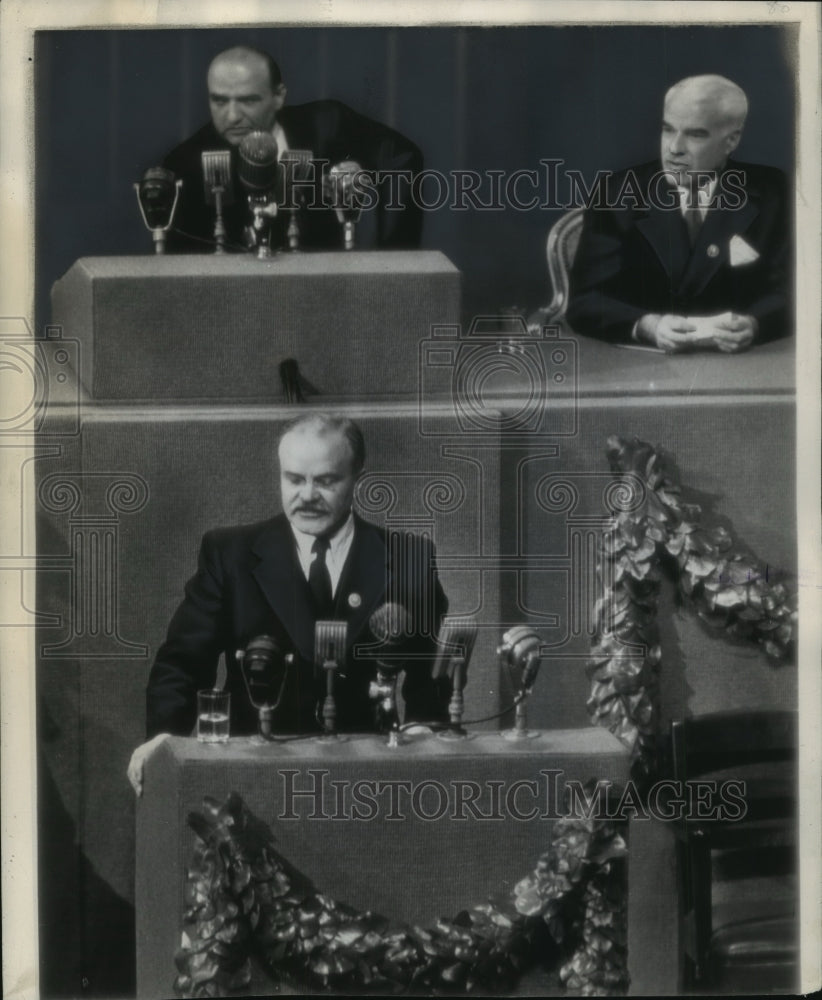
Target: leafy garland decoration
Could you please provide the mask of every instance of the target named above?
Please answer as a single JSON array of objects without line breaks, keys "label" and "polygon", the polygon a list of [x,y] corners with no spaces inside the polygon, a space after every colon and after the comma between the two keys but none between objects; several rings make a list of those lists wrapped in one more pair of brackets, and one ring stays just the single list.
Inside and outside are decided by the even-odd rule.
[{"label": "leafy garland decoration", "polygon": [[360,912],[321,893],[276,851],[271,830],[233,792],[223,805],[205,798],[202,812],[189,814],[189,823],[199,836],[187,877],[185,921],[174,987],[181,997],[216,997],[246,988],[251,980],[251,954],[255,954],[276,981],[295,983],[307,989],[382,993],[413,992],[440,993],[510,990],[520,973],[534,962],[547,934],[564,961],[557,974],[570,990],[585,996],[613,995],[627,990],[625,871],[626,846],[618,824],[580,817],[565,817],[553,823],[550,847],[510,896],[462,911],[453,920],[440,919],[434,928],[391,928],[386,919],[369,912]]},{"label": "leafy garland decoration", "polygon": [[781,582],[771,583],[763,565],[735,549],[732,537],[722,525],[703,526],[701,507],[680,500],[680,486],[657,450],[644,441],[613,436],[608,439],[606,452],[612,471],[620,475],[627,495],[638,478],[644,490],[640,502],[617,512],[599,544],[598,579],[600,597],[595,606],[596,632],[588,665],[591,688],[587,707],[593,723],[606,727],[632,750],[636,775],[647,777],[655,770],[661,652],[655,614],[664,570],[672,566],[680,595],[694,607],[702,621],[727,636],[757,642],[775,663],[786,661],[792,652],[797,620],[796,599]]}]

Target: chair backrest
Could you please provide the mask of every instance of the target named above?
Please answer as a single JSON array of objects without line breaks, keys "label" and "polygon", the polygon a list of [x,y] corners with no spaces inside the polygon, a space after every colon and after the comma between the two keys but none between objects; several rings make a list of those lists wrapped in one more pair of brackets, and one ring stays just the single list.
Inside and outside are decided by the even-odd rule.
[{"label": "chair backrest", "polygon": [[797,753],[797,713],[792,711],[768,710],[738,710],[713,713],[681,720],[672,723],[672,735],[674,778],[683,781],[736,766],[772,761],[793,761]]},{"label": "chair backrest", "polygon": [[581,233],[584,209],[574,208],[561,217],[549,231],[546,246],[547,264],[552,287],[552,299],[545,311],[547,322],[554,322],[563,318],[567,308],[569,293],[569,278]]},{"label": "chair backrest", "polygon": [[[768,949],[781,956],[774,960],[775,974],[790,982],[794,974],[791,942],[795,936],[791,915],[796,899],[782,900],[779,896],[788,874],[795,869],[796,766],[798,714],[789,710],[736,710],[689,718],[672,723],[673,777],[684,784],[720,772],[738,779],[745,775],[744,797],[746,808],[744,817],[725,822],[691,816],[676,823],[680,925],[680,974],[684,991],[721,982],[727,965],[724,945],[714,939],[714,887],[723,887],[717,894],[723,901],[718,926],[729,941],[740,940],[736,976],[750,967],[749,975],[762,974],[763,953],[767,959]],[[777,907],[765,915],[776,919],[762,919],[763,907]]]}]

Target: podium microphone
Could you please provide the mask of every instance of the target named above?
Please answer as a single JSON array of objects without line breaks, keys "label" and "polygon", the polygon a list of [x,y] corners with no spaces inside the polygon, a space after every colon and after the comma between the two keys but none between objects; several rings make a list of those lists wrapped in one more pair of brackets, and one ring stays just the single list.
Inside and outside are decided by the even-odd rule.
[{"label": "podium microphone", "polygon": [[501,664],[506,662],[509,667],[517,668],[521,671],[520,689],[516,697],[515,728],[507,734],[510,739],[526,738],[536,734],[529,731],[527,726],[526,699],[532,690],[539,670],[541,640],[535,630],[528,626],[516,626],[503,634],[502,642],[497,651]]},{"label": "podium microphone", "polygon": [[386,602],[373,612],[369,619],[369,628],[380,646],[375,652],[377,664],[375,680],[369,685],[369,696],[376,704],[377,726],[380,732],[389,732],[389,746],[393,748],[398,745],[399,720],[396,691],[398,675],[408,657],[398,653],[406,643],[410,630],[410,617],[405,607],[397,603]]},{"label": "podium microphone", "polygon": [[347,635],[347,622],[331,620],[329,621],[316,621],[315,626],[315,664],[326,672],[326,693],[322,709],[323,727],[326,735],[331,736],[336,735],[336,721],[337,713],[334,689],[335,683],[335,675],[344,661]]},{"label": "podium microphone", "polygon": [[463,692],[467,678],[467,672],[477,635],[477,623],[471,619],[453,619],[443,623],[437,639],[438,651],[432,670],[432,676],[435,681],[446,675],[452,682],[452,693],[449,705],[449,714],[451,729],[447,732],[453,735],[462,736],[466,733],[462,727],[464,704]]},{"label": "podium microphone", "polygon": [[266,742],[273,739],[272,730],[273,715],[281,702],[289,669],[294,663],[294,654],[283,654],[276,641],[271,636],[261,635],[250,640],[244,650],[238,650],[235,655],[239,663],[251,704],[258,712],[259,739]]},{"label": "podium microphone", "polygon": [[282,171],[283,193],[283,208],[289,212],[290,217],[287,232],[287,241],[288,249],[295,252],[300,249],[300,232],[297,217],[300,206],[303,200],[300,194],[300,187],[307,182],[312,171],[313,151],[304,149],[291,149],[284,151],[280,159]]},{"label": "podium microphone", "polygon": [[339,222],[343,228],[344,250],[354,249],[355,224],[359,222],[363,206],[360,192],[357,186],[357,179],[363,172],[359,162],[352,160],[345,160],[331,167],[328,178],[332,199],[332,206]]},{"label": "podium microphone", "polygon": [[174,172],[162,167],[150,167],[144,173],[139,183],[133,185],[144,224],[151,233],[154,241],[155,253],[164,254],[166,235],[172,225],[183,181],[175,179]]},{"label": "podium microphone", "polygon": [[238,149],[238,178],[248,193],[248,202],[253,215],[252,232],[260,259],[270,257],[271,220],[277,216],[277,190],[279,186],[280,170],[278,159],[278,144],[270,132],[254,131],[245,136]]},{"label": "podium microphone", "polygon": [[226,231],[223,216],[223,208],[233,203],[233,193],[231,185],[231,171],[230,152],[226,150],[202,151],[201,159],[206,204],[215,206],[215,217],[214,236],[216,245],[215,253],[220,254],[225,253]]}]

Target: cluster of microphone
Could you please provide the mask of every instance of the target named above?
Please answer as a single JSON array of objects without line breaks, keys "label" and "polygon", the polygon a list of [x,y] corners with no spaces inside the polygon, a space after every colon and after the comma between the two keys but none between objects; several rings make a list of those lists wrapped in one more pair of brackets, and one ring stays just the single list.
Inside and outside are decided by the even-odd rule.
[{"label": "cluster of microphone", "polygon": [[[357,645],[358,656],[364,652],[375,662],[375,674],[370,684],[369,695],[374,704],[377,730],[387,735],[390,747],[398,745],[401,729],[397,693],[397,679],[403,669],[428,669],[427,665],[409,662],[407,648],[412,623],[407,611],[401,604],[386,602],[370,615],[369,627],[373,642]],[[282,700],[290,672],[295,669],[297,659],[294,654],[283,650],[274,638],[261,634],[236,653],[251,704],[258,712],[259,736],[264,740],[276,739],[273,729],[274,715]],[[451,687],[448,726],[440,727],[444,736],[460,737],[466,735],[463,723],[463,693],[478,631],[477,623],[469,618],[455,618],[444,622],[437,636],[435,658],[430,668],[433,681],[447,680]],[[317,705],[317,717],[326,736],[335,736],[337,731],[336,683],[347,657],[347,623],[341,619],[315,622],[314,668],[323,679],[324,692]],[[529,735],[525,714],[525,702],[534,687],[540,663],[540,637],[530,626],[517,626],[504,633],[497,655],[501,665],[520,675],[514,700],[516,718],[512,738]]]},{"label": "cluster of microphone", "polygon": [[[261,258],[273,256],[272,238],[275,220],[283,211],[289,215],[284,244],[292,252],[300,249],[299,213],[306,203],[306,191],[315,184],[321,165],[314,162],[312,150],[291,149],[280,152],[276,139],[269,132],[255,131],[246,135],[238,147],[237,176],[248,206],[248,223],[245,230],[246,244]],[[172,229],[183,181],[176,178],[173,172],[163,167],[150,167],[134,187],[143,221],[152,234],[156,253],[165,253],[167,233]],[[356,161],[346,160],[332,166],[326,175],[320,177],[322,190],[321,204],[332,207],[342,228],[344,249],[353,249],[355,240],[355,227],[362,213],[364,172]],[[222,212],[235,198],[230,150],[214,150],[201,153],[204,201],[214,209],[214,253],[224,253],[226,248],[226,231]]]}]

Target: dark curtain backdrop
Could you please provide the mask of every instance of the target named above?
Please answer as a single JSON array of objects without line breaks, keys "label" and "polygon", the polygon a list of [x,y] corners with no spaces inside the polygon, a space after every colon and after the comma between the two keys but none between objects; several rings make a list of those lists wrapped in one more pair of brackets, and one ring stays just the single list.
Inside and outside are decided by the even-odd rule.
[{"label": "dark curtain backdrop", "polygon": [[[37,326],[47,322],[50,285],[80,256],[151,252],[150,238],[141,226],[131,185],[144,169],[209,119],[204,76],[211,57],[223,48],[245,41],[270,51],[280,63],[291,104],[332,96],[397,128],[421,146],[428,169],[537,169],[540,157],[560,158],[589,178],[599,169],[617,169],[656,155],[662,96],[667,86],[686,75],[717,71],[737,81],[750,96],[751,112],[738,157],[792,169],[794,144],[794,89],[788,30],[767,25],[720,27],[309,28],[214,30],[52,31],[38,33],[36,110],[37,190]],[[465,311],[535,306],[547,297],[544,237],[558,210],[454,211],[444,208],[425,214],[423,245],[443,250],[465,274]]]}]

